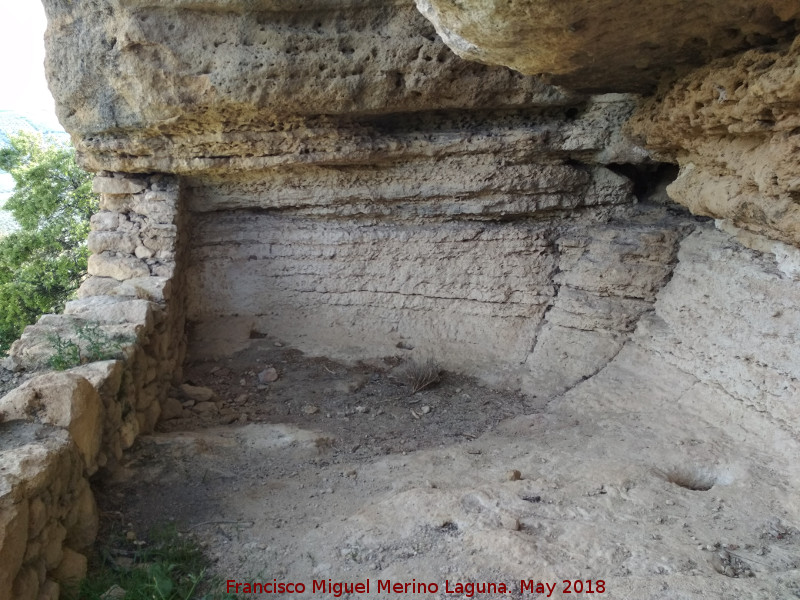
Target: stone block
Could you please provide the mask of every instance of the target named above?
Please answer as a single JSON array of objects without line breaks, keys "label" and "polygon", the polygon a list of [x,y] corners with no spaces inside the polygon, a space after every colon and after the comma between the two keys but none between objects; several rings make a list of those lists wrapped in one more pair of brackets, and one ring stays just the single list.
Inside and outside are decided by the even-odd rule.
[{"label": "stone block", "polygon": [[97,254],[106,251],[120,252],[126,254],[133,254],[137,246],[137,241],[131,234],[115,231],[91,231],[86,242],[90,252]]},{"label": "stone block", "polygon": [[96,539],[99,527],[99,514],[93,493],[87,481],[83,480],[83,485],[65,522],[67,529],[66,543],[69,547],[79,550],[87,549]]},{"label": "stone block", "polygon": [[93,231],[99,231],[112,232],[117,230],[120,224],[120,215],[118,212],[108,211],[99,211],[90,217],[90,224]]},{"label": "stone block", "polygon": [[67,429],[83,458],[87,468],[92,469],[100,446],[102,426],[103,405],[98,393],[89,381],[79,375],[64,373],[48,373],[35,377],[7,394],[0,401],[0,414],[6,420],[19,419],[51,424]]},{"label": "stone block", "polygon": [[69,548],[64,548],[63,554],[63,558],[51,575],[56,582],[66,586],[73,586],[80,582],[86,576],[87,568],[87,557]]},{"label": "stone block", "polygon": [[90,275],[101,277],[110,277],[119,281],[148,276],[150,271],[146,264],[134,257],[130,256],[117,256],[107,253],[91,254],[88,261],[88,271]]},{"label": "stone block", "polygon": [[36,571],[29,567],[21,569],[16,578],[13,585],[13,600],[37,600],[40,585]]},{"label": "stone block", "polygon": [[41,587],[39,591],[39,595],[37,600],[59,600],[60,592],[60,587],[57,583],[53,581],[48,579]]},{"label": "stone block", "polygon": [[128,178],[104,177],[98,176],[93,179],[92,189],[94,193],[113,195],[126,195],[139,193],[146,189],[146,185],[144,181],[139,179]]},{"label": "stone block", "polygon": [[145,329],[149,330],[152,325],[152,314],[153,305],[146,300],[134,299],[112,296],[94,296],[68,302],[64,309],[64,315],[73,315],[90,322],[115,324],[122,323],[131,323],[145,325]]},{"label": "stone block", "polygon": [[28,536],[28,502],[24,501],[14,504],[5,501],[0,507],[0,566],[0,598],[11,597],[11,591],[14,580],[23,562]]}]

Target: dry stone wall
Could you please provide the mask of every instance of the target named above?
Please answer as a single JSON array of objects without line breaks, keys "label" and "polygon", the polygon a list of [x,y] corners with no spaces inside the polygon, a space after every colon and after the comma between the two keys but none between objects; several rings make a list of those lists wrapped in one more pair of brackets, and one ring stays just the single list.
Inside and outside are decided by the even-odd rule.
[{"label": "dry stone wall", "polygon": [[57,350],[53,339],[79,344],[84,358],[92,354],[84,332],[92,330],[94,343],[117,341],[118,356],[57,372],[40,373],[0,398],[0,598],[19,600],[56,600],[61,586],[75,584],[86,572],[86,550],[96,538],[98,515],[88,478],[101,468],[110,470],[140,434],[152,431],[161,413],[161,404],[171,383],[179,381],[185,348],[182,285],[179,266],[184,254],[180,237],[182,196],[176,178],[167,176],[116,176],[104,174],[95,178],[94,189],[101,194],[101,211],[92,217],[90,275],[62,315],[47,315],[28,328],[11,349],[8,364],[15,369],[36,370],[44,368]]}]

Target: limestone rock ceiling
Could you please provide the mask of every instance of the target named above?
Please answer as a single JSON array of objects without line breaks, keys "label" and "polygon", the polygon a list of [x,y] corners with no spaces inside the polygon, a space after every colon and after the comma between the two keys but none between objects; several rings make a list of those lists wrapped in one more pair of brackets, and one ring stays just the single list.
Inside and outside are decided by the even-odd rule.
[{"label": "limestone rock ceiling", "polygon": [[667,0],[652,2],[637,0],[571,0],[555,2],[543,0],[417,0],[418,9],[435,25],[440,36],[459,56],[488,64],[508,66],[522,73],[551,75],[553,82],[576,90],[650,92],[664,75],[673,75],[703,64],[716,57],[790,38],[796,31],[794,20],[800,16],[800,6],[795,0],[729,0],[725,1]]},{"label": "limestone rock ceiling", "polygon": [[98,158],[102,154],[121,156],[180,154],[174,146],[175,141],[193,139],[187,145],[221,155],[254,155],[254,138],[262,155],[284,153],[287,143],[302,147],[304,133],[316,137],[350,118],[444,110],[509,109],[575,105],[583,98],[512,71],[464,61],[451,52],[409,0],[402,2],[191,2],[81,1],[69,4],[45,0],[49,20],[47,72],[62,123],[73,135],[90,168],[122,170],[170,170],[169,165],[116,162]]}]

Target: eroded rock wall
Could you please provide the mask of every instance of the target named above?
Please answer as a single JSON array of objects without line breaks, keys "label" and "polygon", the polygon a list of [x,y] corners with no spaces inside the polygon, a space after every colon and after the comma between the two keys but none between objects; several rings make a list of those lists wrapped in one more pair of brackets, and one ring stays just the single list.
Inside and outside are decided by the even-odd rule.
[{"label": "eroded rock wall", "polygon": [[215,3],[174,0],[153,4],[134,0],[68,3],[47,0],[48,81],[57,100],[59,118],[73,137],[86,165],[93,170],[171,172],[251,170],[278,164],[312,162],[322,153],[352,160],[359,151],[369,151],[370,130],[358,128],[357,116],[449,110],[478,110],[560,105],[580,102],[580,97],[506,69],[494,69],[460,60],[437,38],[434,30],[409,1],[308,2],[303,4],[265,0]]},{"label": "eroded rock wall", "polygon": [[697,214],[728,220],[734,225],[800,247],[800,176],[797,159],[800,139],[800,40],[780,49],[755,49],[735,57],[719,60],[664,88],[663,92],[647,101],[631,122],[632,129],[642,136],[650,147],[678,162],[681,168],[678,178],[669,188],[670,196]]},{"label": "eroded rock wall", "polygon": [[731,0],[724,3],[690,0],[668,0],[653,2],[607,0],[588,2],[577,0],[554,2],[543,0],[417,0],[418,8],[435,26],[442,39],[461,57],[489,64],[508,66],[522,73],[547,75],[555,82],[575,90],[651,93],[661,80],[702,65],[717,57],[791,38],[797,31],[795,21],[800,15],[800,7],[791,0]]}]

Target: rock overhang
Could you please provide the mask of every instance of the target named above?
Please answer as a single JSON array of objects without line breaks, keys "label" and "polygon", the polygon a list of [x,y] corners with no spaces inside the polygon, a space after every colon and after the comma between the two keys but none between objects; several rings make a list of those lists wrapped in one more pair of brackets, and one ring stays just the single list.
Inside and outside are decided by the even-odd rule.
[{"label": "rock overhang", "polygon": [[605,0],[597,1],[571,0],[554,3],[541,0],[417,0],[417,7],[435,26],[442,39],[460,56],[487,64],[504,65],[526,74],[538,74],[548,77],[552,82],[575,90],[594,93],[613,91],[651,93],[664,78],[673,78],[714,59],[751,48],[789,40],[796,35],[800,6],[789,0],[736,0],[724,3],[671,0],[656,2]]}]

